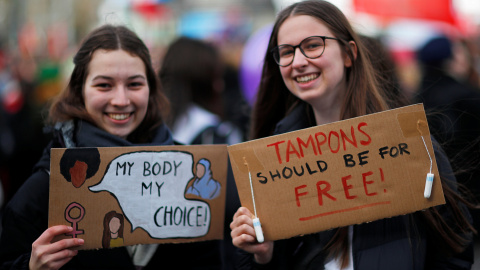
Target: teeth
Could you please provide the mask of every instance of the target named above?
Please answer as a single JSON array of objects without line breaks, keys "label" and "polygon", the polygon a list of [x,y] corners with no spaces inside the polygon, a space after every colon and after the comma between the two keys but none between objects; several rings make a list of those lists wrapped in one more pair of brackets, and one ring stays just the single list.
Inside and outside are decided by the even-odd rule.
[{"label": "teeth", "polygon": [[107,115],[109,116],[109,117],[115,120],[123,120],[127,119],[130,115],[131,114],[113,114],[111,113]]},{"label": "teeth", "polygon": [[318,74],[311,74],[309,75],[296,77],[296,81],[300,83],[303,83],[308,82],[317,78],[318,76]]}]

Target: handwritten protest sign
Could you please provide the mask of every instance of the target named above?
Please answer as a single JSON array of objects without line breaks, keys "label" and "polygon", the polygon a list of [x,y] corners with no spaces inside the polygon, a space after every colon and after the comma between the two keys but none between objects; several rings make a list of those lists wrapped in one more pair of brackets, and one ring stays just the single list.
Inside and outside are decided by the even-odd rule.
[{"label": "handwritten protest sign", "polygon": [[86,239],[82,249],[109,248],[119,246],[154,243],[176,243],[222,239],[225,207],[227,164],[227,154],[226,145],[198,145],[192,146],[124,147],[100,148],[84,148],[52,149],[49,208],[49,226],[64,224],[75,228],[71,234],[59,236],[56,240],[74,237]]},{"label": "handwritten protest sign", "polygon": [[[261,222],[266,240],[275,240],[288,238],[298,235],[313,233],[337,227],[357,224],[409,213],[437,205],[445,203],[423,106],[419,104],[346,120],[229,146],[228,149],[237,186],[242,205],[254,212],[252,192],[253,191],[257,215]],[[426,199],[424,193],[426,177],[431,168],[434,175],[433,185],[430,198]],[[252,180],[250,187],[249,172]]]}]

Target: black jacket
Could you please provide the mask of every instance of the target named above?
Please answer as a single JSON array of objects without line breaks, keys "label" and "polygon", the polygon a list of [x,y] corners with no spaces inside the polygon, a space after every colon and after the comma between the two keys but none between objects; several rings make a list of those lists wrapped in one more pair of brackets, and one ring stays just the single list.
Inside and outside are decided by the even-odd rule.
[{"label": "black jacket", "polygon": [[[442,70],[437,67],[428,66],[426,65],[423,70],[423,75],[419,91],[416,97],[418,102],[423,102],[426,112],[431,132],[440,143],[445,151],[451,162],[452,166],[457,173],[457,181],[465,186],[474,195],[476,200],[480,202],[480,166],[477,165],[480,163],[480,89],[474,88],[466,84],[455,79]],[[474,209],[472,213],[476,230],[480,232],[480,210]]]},{"label": "black jacket", "polygon": [[[451,257],[442,256],[430,240],[430,233],[424,222],[420,212],[389,218],[353,226],[353,238],[352,242],[353,266],[355,270],[365,270],[380,269],[397,270],[446,269],[470,269],[473,262],[473,243],[464,252]],[[253,259],[253,255],[241,252],[241,269],[324,269],[326,253],[322,250],[336,231],[330,230],[322,232],[283,240],[275,241],[273,258],[269,264],[265,265],[256,264]],[[305,106],[301,105],[296,108],[285,118],[277,124],[275,133],[278,134],[309,127],[308,121],[305,116]],[[448,160],[442,150],[435,144],[435,154],[440,175],[449,176],[455,181]],[[447,205],[437,206],[437,208],[447,222],[452,218]],[[470,216],[465,206],[461,205],[466,215]],[[472,236],[470,234],[467,238],[471,240]]]},{"label": "black jacket", "polygon": [[[32,244],[48,227],[49,174],[50,160],[50,149],[56,147],[67,147],[73,143],[78,147],[99,147],[122,146],[130,146],[134,144],[101,130],[86,122],[79,121],[70,135],[68,131],[57,133],[53,140],[45,150],[41,159],[37,164],[31,177],[26,181],[6,207],[2,222],[3,227],[0,239],[0,269],[28,269]],[[221,265],[219,247],[219,241],[202,242],[183,244],[163,244],[159,245],[153,257],[144,269],[159,269],[173,263],[180,269],[219,269]],[[131,259],[125,247],[118,248],[93,250],[83,250],[61,269],[135,269]],[[144,145],[172,145],[173,141],[169,129],[162,125],[158,129],[152,142]]]}]

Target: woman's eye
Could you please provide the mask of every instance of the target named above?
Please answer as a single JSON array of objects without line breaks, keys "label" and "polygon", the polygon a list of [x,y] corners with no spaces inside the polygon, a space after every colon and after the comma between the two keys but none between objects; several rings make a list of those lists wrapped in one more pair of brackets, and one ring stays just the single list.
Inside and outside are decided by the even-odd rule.
[{"label": "woman's eye", "polygon": [[306,44],[303,48],[305,50],[314,50],[322,47],[323,45],[323,43],[316,42],[314,43],[310,43]]},{"label": "woman's eye", "polygon": [[280,49],[279,55],[282,57],[286,57],[292,55],[293,53],[293,49],[289,48],[282,48],[284,49]]},{"label": "woman's eye", "polygon": [[106,83],[98,83],[100,84],[96,84],[95,87],[99,88],[104,89],[110,88],[110,84]]},{"label": "woman's eye", "polygon": [[143,86],[145,84],[142,82],[131,82],[129,85],[129,87],[134,88],[139,88]]}]

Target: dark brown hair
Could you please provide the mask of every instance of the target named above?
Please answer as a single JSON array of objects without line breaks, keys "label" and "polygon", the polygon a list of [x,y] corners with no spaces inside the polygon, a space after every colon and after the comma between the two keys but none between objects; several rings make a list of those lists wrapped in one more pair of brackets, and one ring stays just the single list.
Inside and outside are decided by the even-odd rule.
[{"label": "dark brown hair", "polygon": [[[263,71],[256,102],[254,106],[252,118],[251,138],[255,139],[273,135],[276,124],[302,101],[290,93],[283,81],[279,68],[270,52],[277,45],[278,31],[283,22],[292,16],[305,15],[313,17],[326,26],[340,41],[341,47],[352,62],[352,66],[346,69],[346,75],[347,87],[341,110],[341,120],[382,111],[403,105],[407,102],[394,93],[387,93],[390,89],[380,89],[389,85],[383,81],[379,81],[380,76],[376,73],[372,66],[370,52],[365,48],[361,39],[353,30],[350,24],[342,12],[331,3],[324,1],[303,1],[291,5],[279,13],[273,28],[264,62]],[[440,245],[440,249],[446,253],[461,252],[469,241],[463,237],[475,231],[458,205],[459,201],[473,208],[456,190],[449,187],[442,178],[446,200],[452,213],[452,223],[448,224],[442,217],[436,208],[430,208],[425,211],[416,213],[431,229],[434,241]],[[326,250],[331,256],[341,257],[342,267],[348,265],[348,228],[339,228],[335,235],[327,246]],[[310,120],[310,125],[315,125],[311,107],[307,104],[309,111],[305,111],[305,117]],[[357,49],[356,58],[348,45],[349,40],[355,42]]]},{"label": "dark brown hair", "polygon": [[[352,29],[347,19],[341,11],[331,3],[324,1],[304,1],[292,5],[281,11],[277,16],[267,49],[257,99],[253,109],[251,137],[258,138],[271,135],[277,122],[281,119],[297,104],[301,101],[291,93],[283,82],[279,67],[276,63],[270,51],[278,45],[277,35],[280,27],[287,18],[299,15],[307,15],[312,17],[327,26],[340,41],[341,47],[353,63],[351,67],[347,69],[347,88],[341,111],[341,118],[346,119],[384,110],[388,108],[381,91],[377,87],[373,69],[369,61],[369,57],[356,33]],[[347,43],[353,40],[357,46],[357,53],[356,58]]]},{"label": "dark brown hair", "polygon": [[48,121],[50,124],[75,119],[82,119],[94,123],[85,108],[83,93],[84,86],[89,70],[89,64],[95,51],[100,49],[110,51],[119,50],[123,50],[134,56],[137,56],[144,62],[149,90],[148,110],[144,119],[137,129],[130,134],[127,139],[132,142],[146,142],[150,140],[154,129],[160,125],[167,113],[169,104],[167,99],[161,91],[160,84],[153,68],[149,51],[145,44],[134,32],[123,26],[104,25],[94,30],[85,38],[73,59],[75,65],[67,87],[54,99],[50,108]]},{"label": "dark brown hair", "polygon": [[217,114],[221,114],[224,108],[214,108],[223,104],[221,100],[220,89],[215,88],[215,83],[223,79],[223,63],[219,52],[215,46],[211,44],[201,40],[185,37],[180,37],[170,44],[164,57],[160,68],[159,75],[161,82],[167,96],[171,102],[172,108],[170,118],[166,120],[170,124],[175,123],[177,117],[186,111],[190,102],[193,102],[206,109]]}]

